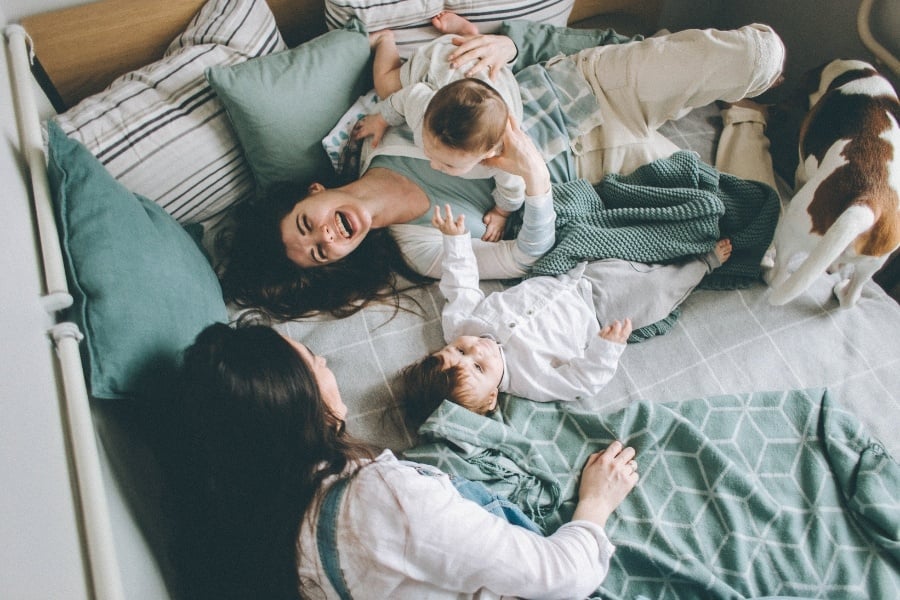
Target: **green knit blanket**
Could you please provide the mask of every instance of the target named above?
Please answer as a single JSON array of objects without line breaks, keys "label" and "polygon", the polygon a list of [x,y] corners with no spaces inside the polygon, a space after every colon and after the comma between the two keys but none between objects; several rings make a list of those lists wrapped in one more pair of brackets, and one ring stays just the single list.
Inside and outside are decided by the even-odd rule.
[{"label": "green knit blanket", "polygon": [[607,416],[577,409],[566,403],[539,403],[506,396],[497,414],[484,418],[445,400],[419,431],[424,443],[404,453],[407,457],[480,482],[516,502],[549,533],[572,517],[581,467],[589,454],[618,439],[637,448],[641,480],[605,527],[617,550],[597,597],[612,599],[654,598],[659,599],[740,599],[774,595],[843,599],[900,598],[900,466],[864,429],[856,417],[842,409],[825,390],[794,390],[723,396],[668,403],[638,402]]},{"label": "green knit blanket", "polygon": [[535,263],[530,275],[553,275],[565,272],[584,260],[616,258],[648,263],[668,262],[681,257],[704,254],[712,250],[718,238],[729,237],[733,245],[733,253],[729,261],[705,277],[700,285],[705,288],[730,289],[748,286],[759,279],[761,259],[771,241],[779,215],[779,199],[774,189],[762,183],[743,179],[721,172],[703,163],[694,152],[680,151],[668,158],[656,160],[625,176],[609,174],[595,188],[583,179],[553,186],[554,202],[557,213],[557,242],[554,248]]}]

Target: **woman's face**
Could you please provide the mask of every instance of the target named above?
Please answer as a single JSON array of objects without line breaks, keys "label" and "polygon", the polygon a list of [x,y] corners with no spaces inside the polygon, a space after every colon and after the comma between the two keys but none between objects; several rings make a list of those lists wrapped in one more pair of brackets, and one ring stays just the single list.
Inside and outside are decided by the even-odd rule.
[{"label": "woman's face", "polygon": [[345,420],[348,410],[342,399],[334,374],[327,365],[326,358],[316,355],[305,345],[290,338],[284,338],[293,346],[312,372],[324,403],[338,419]]},{"label": "woman's face", "polygon": [[337,189],[327,189],[319,184],[313,184],[307,197],[296,204],[280,223],[281,237],[288,259],[299,266],[306,268],[324,265],[340,260],[356,249],[371,229],[371,216],[354,197]]}]

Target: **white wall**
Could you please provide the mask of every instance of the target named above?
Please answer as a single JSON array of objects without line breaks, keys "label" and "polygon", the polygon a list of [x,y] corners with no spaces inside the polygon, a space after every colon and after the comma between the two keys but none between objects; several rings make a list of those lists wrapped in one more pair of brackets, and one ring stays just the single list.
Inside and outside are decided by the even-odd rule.
[{"label": "white wall", "polygon": [[[10,87],[8,54],[4,42],[0,67],[0,163],[2,233],[0,237],[0,394],[0,513],[0,597],[13,599],[88,598],[88,593],[75,514],[73,489],[69,474],[55,375],[53,351],[46,330],[51,321],[39,303],[42,287],[24,164],[18,153],[19,137]],[[7,0],[0,0],[0,21],[5,27]]]},{"label": "white wall", "polygon": [[[860,0],[755,0],[751,2],[736,0],[718,0],[718,12],[715,25],[722,27],[733,27],[756,21],[770,24],[781,36],[787,48],[787,54],[785,74],[789,84],[783,87],[786,94],[791,88],[791,83],[800,79],[806,71],[835,58],[852,58],[875,62],[875,58],[863,45],[858,35],[856,21]],[[896,54],[900,53],[900,4],[897,0],[875,0],[870,21],[872,32],[880,43]],[[892,76],[887,69],[881,68],[884,75]],[[892,77],[894,84],[898,85],[897,77]]]}]

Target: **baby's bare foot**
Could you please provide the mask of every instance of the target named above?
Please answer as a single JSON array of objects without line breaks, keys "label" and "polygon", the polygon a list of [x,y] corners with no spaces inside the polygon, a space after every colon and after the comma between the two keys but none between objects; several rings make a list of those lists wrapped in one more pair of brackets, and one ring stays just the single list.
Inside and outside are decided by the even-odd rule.
[{"label": "baby's bare foot", "polygon": [[394,32],[389,29],[372,32],[369,36],[370,49],[375,50],[378,46],[378,45],[384,41],[394,41]]},{"label": "baby's bare foot", "polygon": [[479,33],[477,27],[471,22],[465,18],[455,13],[446,11],[443,11],[431,19],[432,25],[439,31],[446,34],[467,35],[475,35]]},{"label": "baby's bare foot", "polygon": [[714,252],[720,264],[725,263],[730,258],[732,251],[732,245],[730,239],[726,238],[717,241]]}]

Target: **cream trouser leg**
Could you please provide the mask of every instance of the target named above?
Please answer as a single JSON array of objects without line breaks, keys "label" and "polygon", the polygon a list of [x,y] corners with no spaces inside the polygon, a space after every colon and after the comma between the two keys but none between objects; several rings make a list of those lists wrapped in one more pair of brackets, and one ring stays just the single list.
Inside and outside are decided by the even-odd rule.
[{"label": "cream trouser leg", "polygon": [[721,111],[724,127],[718,144],[715,167],[719,170],[746,179],[763,182],[777,190],[771,155],[769,149],[770,143],[765,134],[766,120],[765,108],[760,105],[747,104],[727,107]]},{"label": "cream trouser leg", "polygon": [[685,115],[692,109],[719,100],[733,102],[760,94],[771,86],[781,74],[784,60],[784,47],[779,37],[766,25],[749,25],[733,31],[689,30],[621,45],[602,46],[582,51],[573,56],[599,102],[602,124],[574,141],[573,147],[578,175],[596,183],[608,172],[627,173],[655,159],[668,156],[677,148],[657,131],[662,124]]}]

